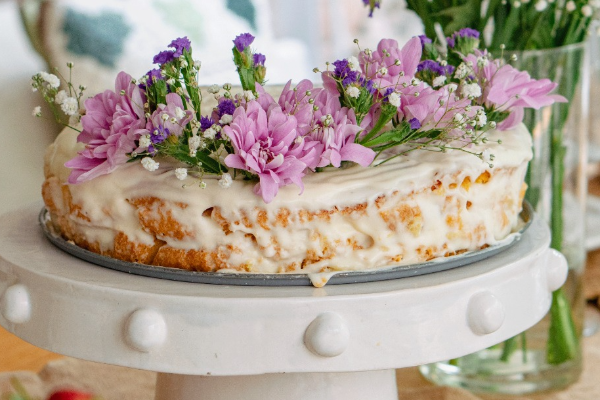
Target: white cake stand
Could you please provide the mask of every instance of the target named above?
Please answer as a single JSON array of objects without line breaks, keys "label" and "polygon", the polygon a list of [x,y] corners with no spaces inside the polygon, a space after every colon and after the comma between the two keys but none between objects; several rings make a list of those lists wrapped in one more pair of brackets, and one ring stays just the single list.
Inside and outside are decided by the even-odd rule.
[{"label": "white cake stand", "polygon": [[363,400],[367,398],[390,400],[398,398],[394,369],[454,358],[491,346],[527,329],[543,317],[550,305],[552,291],[560,287],[566,278],[567,266],[563,256],[549,247],[549,231],[543,222],[536,219],[514,247],[483,261],[444,272],[388,281],[323,287],[241,287],[179,282],[136,276],[103,268],[80,260],[62,252],[47,241],[37,223],[40,203],[0,217],[0,324],[12,333],[37,346],[59,353],[83,359],[159,372],[156,399],[249,400]]}]

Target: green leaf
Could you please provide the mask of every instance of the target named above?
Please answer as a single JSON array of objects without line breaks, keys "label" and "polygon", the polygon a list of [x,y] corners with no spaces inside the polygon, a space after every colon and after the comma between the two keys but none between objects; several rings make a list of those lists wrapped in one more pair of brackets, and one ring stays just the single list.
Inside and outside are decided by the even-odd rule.
[{"label": "green leaf", "polygon": [[156,104],[166,104],[167,86],[166,82],[163,80],[157,80],[153,86],[152,87],[154,88],[156,96],[155,98]]}]

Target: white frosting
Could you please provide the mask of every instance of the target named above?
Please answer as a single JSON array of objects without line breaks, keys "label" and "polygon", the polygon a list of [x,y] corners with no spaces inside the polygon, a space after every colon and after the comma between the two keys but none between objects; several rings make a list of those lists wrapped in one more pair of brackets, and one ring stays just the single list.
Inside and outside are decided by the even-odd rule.
[{"label": "white frosting", "polygon": [[[229,252],[227,262],[232,270],[241,268],[252,272],[275,273],[296,262],[298,267],[309,251],[323,256],[321,260],[304,266],[303,273],[321,272],[324,267],[330,270],[368,269],[424,261],[423,249],[434,249],[435,256],[459,250],[472,250],[505,238],[516,226],[522,182],[531,152],[531,137],[522,124],[514,130],[488,133],[489,142],[470,150],[479,152],[488,149],[495,156],[493,169],[472,154],[455,150],[445,152],[414,151],[377,167],[365,168],[358,166],[309,174],[304,179],[304,193],[296,186],[283,187],[269,205],[252,192],[255,182],[235,180],[229,189],[223,189],[217,184],[218,177],[205,176],[206,188],[200,189],[198,178],[188,177],[182,182],[175,177],[175,164],[160,159],[160,168],[153,172],[146,171],[139,163],[128,163],[112,173],[78,185],[69,185],[73,204],[78,204],[88,221],[69,216],[90,241],[97,241],[103,249],[111,249],[116,232],[124,232],[130,240],[149,245],[154,244],[154,234],[141,226],[136,207],[131,203],[137,199],[155,197],[168,203],[171,216],[180,223],[187,236],[179,240],[168,235],[158,236],[170,248],[215,251],[232,245],[237,251]],[[75,143],[76,133],[65,130],[47,152],[47,177],[64,183],[69,172],[63,165],[79,148]],[[229,225],[230,232],[225,234],[220,224],[202,212],[217,208]],[[318,213],[324,210],[332,213],[326,217],[309,219],[299,217],[303,212]],[[266,212],[268,229],[262,229],[256,221],[258,211]],[[290,213],[287,227],[275,221],[283,208]],[[487,170],[493,175],[487,184],[475,183],[475,179]],[[339,210],[365,203],[363,212],[343,213]],[[402,221],[401,206],[417,213],[406,221]],[[459,184],[467,177],[473,182],[468,189]],[[252,228],[240,222],[245,215],[252,221]],[[383,195],[386,201],[378,206],[374,202]],[[436,181],[441,181],[441,189],[431,190]],[[386,215],[394,220],[395,226],[392,230]],[[60,197],[55,187],[54,199]],[[494,143],[501,138],[502,144]]]}]

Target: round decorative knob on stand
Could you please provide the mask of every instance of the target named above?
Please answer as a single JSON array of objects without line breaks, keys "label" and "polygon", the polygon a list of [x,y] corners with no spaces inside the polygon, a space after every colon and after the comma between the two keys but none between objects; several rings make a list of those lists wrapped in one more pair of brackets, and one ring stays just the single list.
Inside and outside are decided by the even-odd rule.
[{"label": "round decorative knob on stand", "polygon": [[160,372],[156,399],[249,400],[357,400],[367,398],[396,400],[395,368],[413,366],[461,356],[498,343],[526,329],[542,318],[550,306],[551,288],[560,283],[566,264],[563,257],[549,249],[549,230],[542,221],[535,220],[515,246],[483,261],[442,272],[388,281],[326,286],[322,288],[225,286],[170,281],[132,275],[103,268],[77,259],[56,248],[46,241],[36,223],[39,206],[35,205],[0,218],[0,325],[29,342],[51,351],[88,360]]}]

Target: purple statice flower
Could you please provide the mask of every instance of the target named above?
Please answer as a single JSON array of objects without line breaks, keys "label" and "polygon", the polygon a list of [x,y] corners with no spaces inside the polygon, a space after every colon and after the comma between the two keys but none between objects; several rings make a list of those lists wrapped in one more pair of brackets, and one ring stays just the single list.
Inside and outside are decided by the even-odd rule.
[{"label": "purple statice flower", "polygon": [[156,64],[162,65],[167,63],[173,60],[174,58],[174,52],[169,50],[159,52],[157,55],[155,55],[153,59],[153,63]]},{"label": "purple statice flower", "polygon": [[235,46],[240,53],[244,51],[246,47],[250,46],[253,42],[255,38],[254,36],[249,33],[245,33],[238,35],[233,41]]},{"label": "purple statice flower", "polygon": [[424,48],[426,44],[428,44],[432,43],[432,40],[425,35],[421,35],[417,36],[420,40],[422,48]]},{"label": "purple statice flower", "polygon": [[[69,179],[69,183],[74,184],[80,183],[111,172],[118,166],[126,163],[129,159],[129,155],[136,147],[136,141],[146,123],[143,106],[146,101],[145,93],[137,86],[132,83],[132,76],[120,71],[115,82],[115,91],[107,90],[85,101],[86,114],[81,119],[83,129],[76,139],[87,146],[79,154],[64,165],[72,170]],[[124,90],[124,95],[119,94]]]},{"label": "purple statice flower", "polygon": [[390,88],[385,89],[382,95],[384,101],[387,102],[389,101],[389,94],[390,96],[393,92],[394,94],[394,88],[388,87]]},{"label": "purple statice flower", "polygon": [[257,101],[250,101],[245,108],[240,106],[235,110],[232,123],[223,128],[223,133],[230,138],[234,151],[225,158],[225,164],[229,167],[247,171],[258,176],[259,181],[254,188],[255,193],[262,196],[263,200],[267,203],[271,202],[278,192],[280,187],[295,184],[303,189],[302,178],[306,173],[307,165],[312,164],[318,155],[315,147],[311,147],[309,151],[305,151],[305,141],[297,141],[296,118],[292,115],[288,115],[283,112],[280,107],[273,107],[267,113]]},{"label": "purple statice flower", "polygon": [[451,37],[447,38],[447,43],[450,48],[454,48],[456,45],[456,40],[459,38],[468,38],[479,39],[480,35],[480,32],[474,29],[470,28],[463,28],[458,31],[452,34]]},{"label": "purple statice flower", "polygon": [[421,128],[421,124],[419,120],[417,118],[413,118],[408,121],[408,122],[411,128],[411,129],[415,130]]},{"label": "purple statice flower", "polygon": [[146,73],[147,79],[145,83],[143,82],[139,84],[140,88],[144,89],[149,87],[153,85],[155,81],[159,80],[163,80],[164,78],[161,73],[161,70],[156,68],[151,70]]},{"label": "purple statice flower", "polygon": [[[165,140],[167,139],[170,134],[170,133],[169,129],[160,124],[151,131],[150,135],[150,139],[152,143],[153,144],[157,144],[161,143]],[[154,154],[154,148],[150,149],[149,147],[149,151]]]},{"label": "purple statice flower", "polygon": [[174,49],[173,56],[173,57],[177,58],[183,55],[183,50],[185,50],[190,51],[191,45],[191,44],[190,40],[186,37],[181,37],[183,38],[178,38],[172,41],[168,47],[172,48]]},{"label": "purple statice flower", "polygon": [[370,7],[369,13],[369,17],[372,17],[375,8],[380,8],[380,6],[381,0],[375,0],[374,4],[375,5],[371,6],[370,0],[363,0],[364,5]]},{"label": "purple statice flower", "polygon": [[332,63],[335,67],[334,72],[334,76],[336,77],[340,77],[346,75],[349,70],[350,72],[349,64],[348,60],[344,59],[340,60],[337,60]]},{"label": "purple statice flower", "polygon": [[259,53],[254,53],[253,56],[253,60],[254,66],[256,66],[260,65],[264,66],[266,59],[266,58],[263,54]]},{"label": "purple statice flower", "polygon": [[426,71],[428,71],[436,75],[445,75],[446,73],[446,69],[437,62],[432,60],[425,60],[421,62],[420,62],[417,67],[417,72]]},{"label": "purple statice flower", "polygon": [[212,118],[207,116],[201,116],[200,121],[200,126],[202,131],[208,129],[214,125],[214,122]]},{"label": "purple statice flower", "polygon": [[334,77],[342,80],[342,86],[346,87],[351,84],[355,83],[360,80],[360,75],[359,71],[355,71],[350,68],[348,60],[344,59],[345,60],[338,60],[332,63],[335,67],[333,74]]},{"label": "purple statice flower", "polygon": [[173,59],[178,58],[183,54],[183,50],[189,51],[191,47],[191,43],[187,37],[179,38],[172,41],[168,47],[175,49],[173,50],[166,50],[162,51],[155,55],[153,59],[153,63],[161,65],[165,64],[172,61]]},{"label": "purple statice flower", "polygon": [[442,68],[444,68],[444,74],[450,76],[454,73],[455,69],[456,68],[452,65],[449,65],[449,64]]},{"label": "purple statice flower", "polygon": [[234,103],[231,99],[224,98],[219,101],[219,103],[217,107],[217,111],[219,118],[226,114],[233,115],[236,108],[235,104]]},{"label": "purple statice flower", "polygon": [[372,96],[376,91],[377,89],[374,87],[373,82],[373,81],[369,79],[361,78],[361,86],[364,87]]}]

